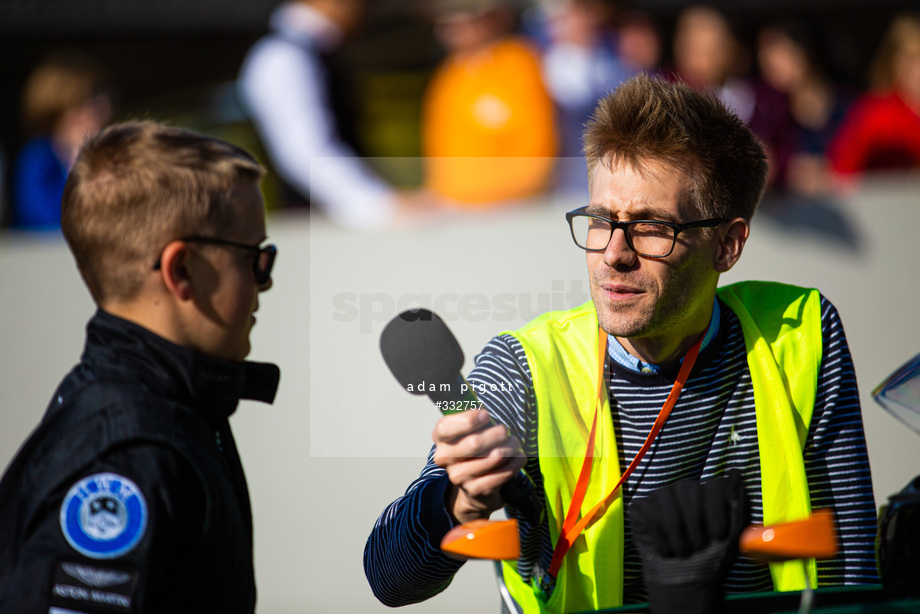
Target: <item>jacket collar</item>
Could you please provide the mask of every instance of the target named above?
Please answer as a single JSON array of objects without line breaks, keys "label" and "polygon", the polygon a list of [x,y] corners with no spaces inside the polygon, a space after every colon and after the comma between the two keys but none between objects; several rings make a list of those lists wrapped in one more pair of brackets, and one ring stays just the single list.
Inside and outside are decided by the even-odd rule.
[{"label": "jacket collar", "polygon": [[138,325],[98,309],[87,327],[87,338],[82,361],[100,374],[108,373],[121,379],[139,381],[163,396],[188,405],[212,418],[227,418],[234,412],[240,399],[256,400],[268,403],[273,403],[280,377],[280,370],[276,365],[268,363],[222,361],[177,345]]}]

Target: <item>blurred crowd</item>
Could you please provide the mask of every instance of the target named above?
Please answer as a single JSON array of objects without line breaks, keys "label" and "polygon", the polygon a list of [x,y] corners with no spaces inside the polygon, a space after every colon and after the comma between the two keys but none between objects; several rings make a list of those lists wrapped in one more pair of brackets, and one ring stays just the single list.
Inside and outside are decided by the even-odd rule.
[{"label": "blurred crowd", "polygon": [[[414,16],[425,21],[443,50],[443,58],[427,78],[418,119],[423,181],[417,187],[397,187],[367,163],[334,58],[354,40],[370,3],[366,0],[291,0],[280,4],[271,16],[268,33],[252,47],[241,66],[235,87],[239,100],[283,188],[279,206],[308,206],[346,227],[378,227],[431,210],[477,210],[550,200],[575,207],[587,198],[586,168],[581,153],[581,130],[597,99],[639,71],[682,81],[721,98],[763,140],[769,156],[772,194],[809,198],[839,195],[866,173],[920,171],[920,13],[895,15],[875,49],[870,71],[857,84],[841,78],[840,58],[849,41],[825,38],[826,34],[808,20],[763,20],[742,29],[734,16],[710,5],[686,5],[666,29],[655,15],[629,9],[615,0],[432,0],[419,4]],[[55,229],[59,223],[59,203],[67,171],[83,136],[113,120],[112,91],[96,61],[74,52],[60,52],[47,57],[28,78],[21,95],[25,145],[20,152],[6,152],[7,164],[8,225],[24,229]]]}]

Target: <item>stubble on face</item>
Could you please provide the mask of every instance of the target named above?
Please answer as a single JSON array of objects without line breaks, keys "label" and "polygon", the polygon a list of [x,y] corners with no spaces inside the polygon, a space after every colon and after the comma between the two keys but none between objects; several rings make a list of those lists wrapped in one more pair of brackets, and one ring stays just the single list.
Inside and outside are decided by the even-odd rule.
[{"label": "stubble on face", "polygon": [[[649,337],[663,334],[687,321],[687,315],[701,307],[701,297],[709,294],[698,272],[705,269],[699,262],[687,261],[676,267],[665,266],[663,275],[650,282],[628,272],[622,273],[603,265],[597,266],[592,273],[591,296],[597,310],[600,327],[608,334],[623,338]],[[633,301],[619,302],[609,300],[604,294],[601,285],[608,282],[625,283],[642,291],[641,298]]]},{"label": "stubble on face", "polygon": [[[710,254],[700,242],[704,234],[681,234],[671,255],[662,259],[643,258],[626,251],[626,245],[612,257],[603,253],[587,253],[587,261],[591,278],[590,290],[601,328],[610,335],[623,339],[652,339],[652,346],[668,347],[707,324],[718,276],[714,274]],[[610,168],[598,166],[592,185],[592,205],[606,209],[613,218],[624,221],[632,219],[662,219],[669,221],[687,222],[697,218],[679,203],[687,191],[687,181],[682,173],[671,167],[649,161],[641,171],[623,164]],[[612,296],[608,289],[613,287],[625,290],[618,296]],[[623,237],[612,239],[623,243]],[[623,235],[619,229],[614,235]]]}]

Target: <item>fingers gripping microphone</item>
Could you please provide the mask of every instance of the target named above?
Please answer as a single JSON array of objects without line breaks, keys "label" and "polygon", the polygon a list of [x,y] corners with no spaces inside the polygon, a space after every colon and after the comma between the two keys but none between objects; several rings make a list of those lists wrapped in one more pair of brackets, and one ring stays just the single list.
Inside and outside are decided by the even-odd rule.
[{"label": "fingers gripping microphone", "polygon": [[[404,312],[391,320],[383,330],[380,341],[381,350],[386,363],[403,388],[413,394],[427,394],[444,415],[472,408],[482,408],[482,403],[460,372],[465,358],[458,342],[441,318],[427,309],[418,309]],[[533,482],[523,471],[519,471],[516,475],[502,486],[500,492],[505,503],[518,509],[531,524],[536,525],[542,521],[543,505],[536,494]]]}]

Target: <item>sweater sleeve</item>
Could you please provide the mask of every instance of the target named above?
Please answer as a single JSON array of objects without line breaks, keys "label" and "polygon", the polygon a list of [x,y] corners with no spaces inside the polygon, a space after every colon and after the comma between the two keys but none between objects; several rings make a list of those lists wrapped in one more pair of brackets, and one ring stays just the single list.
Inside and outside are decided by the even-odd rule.
[{"label": "sweater sleeve", "polygon": [[445,590],[463,563],[446,555],[439,549],[440,540],[454,524],[443,502],[449,482],[445,471],[433,463],[433,449],[421,474],[409,487],[405,494],[389,505],[378,519],[365,546],[364,557],[365,573],[374,595],[385,605],[395,607],[423,601]]},{"label": "sweater sleeve", "polygon": [[809,483],[812,509],[831,508],[835,512],[840,550],[835,558],[818,561],[818,577],[820,586],[878,583],[874,546],[877,519],[868,457],[855,372],[843,327],[837,310],[827,299],[822,297],[822,330],[824,349],[818,381],[814,413],[804,452],[805,465]]},{"label": "sweater sleeve", "polygon": [[[3,611],[27,612],[52,611],[111,612],[113,606],[124,611],[175,611],[184,597],[199,587],[186,563],[189,550],[195,547],[206,523],[207,498],[198,473],[185,458],[165,447],[153,445],[127,445],[98,458],[66,479],[39,483],[48,493],[28,518],[18,538],[18,560],[7,573],[6,593],[0,599]],[[112,584],[92,584],[93,577],[113,580]]]},{"label": "sweater sleeve", "polygon": [[[461,562],[446,555],[440,549],[440,540],[454,524],[444,502],[449,480],[445,471],[433,463],[433,448],[421,473],[402,496],[388,506],[377,520],[366,543],[364,554],[365,573],[374,594],[382,603],[391,607],[421,602],[445,590],[461,566]],[[494,338],[476,359],[476,366],[467,379],[495,420],[504,424],[520,439],[528,456],[536,463],[536,454],[529,451],[536,443],[528,441],[529,433],[535,434],[535,427],[528,424],[533,393],[529,371],[521,361],[523,350],[515,339],[508,334]],[[535,531],[525,524],[520,528],[525,551]]]}]

